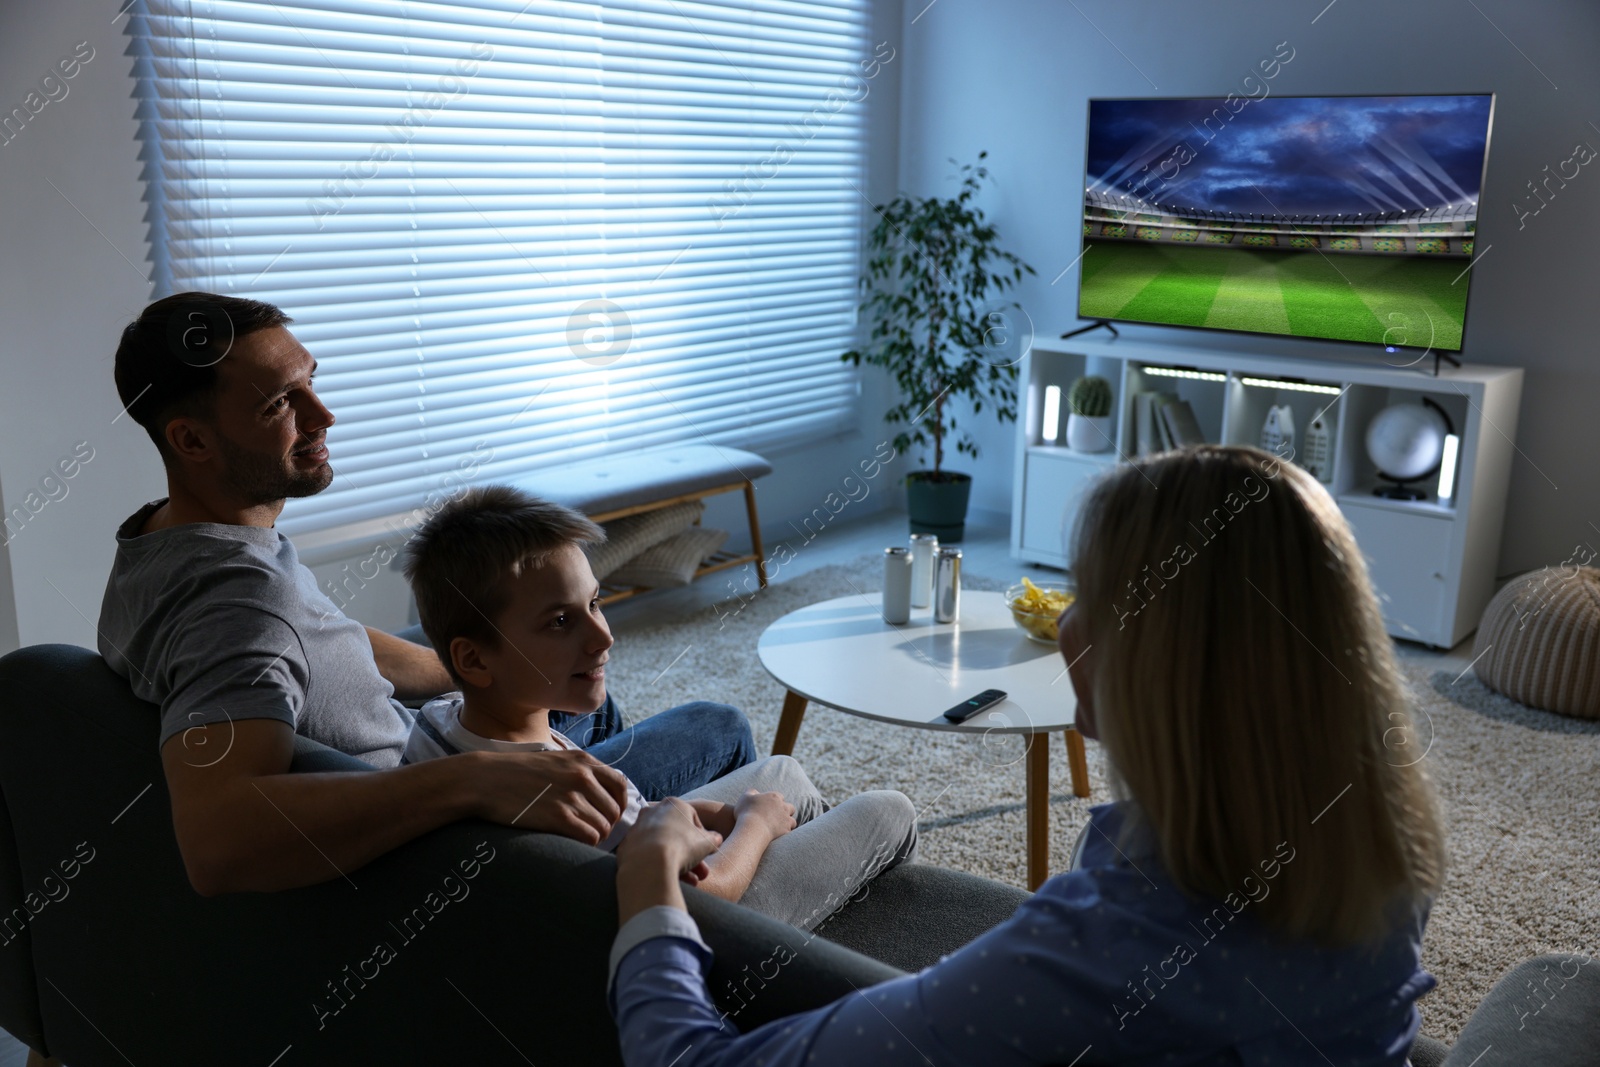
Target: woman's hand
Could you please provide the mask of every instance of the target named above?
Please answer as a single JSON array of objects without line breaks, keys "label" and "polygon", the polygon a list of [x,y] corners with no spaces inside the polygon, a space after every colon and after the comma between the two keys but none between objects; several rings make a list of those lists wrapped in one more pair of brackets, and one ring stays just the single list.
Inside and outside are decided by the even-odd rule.
[{"label": "woman's hand", "polygon": [[771,841],[794,829],[796,825],[794,805],[788,803],[780,792],[758,792],[752,788],[735,802],[734,808],[737,825],[750,824],[763,830]]},{"label": "woman's hand", "polygon": [[680,879],[693,885],[706,874],[704,859],[722,845],[722,835],[704,828],[695,809],[680,798],[669,798],[665,801],[643,807],[637,821],[617,847],[619,924],[650,907],[664,905],[686,910],[680,886]]},{"label": "woman's hand", "polygon": [[690,874],[722,843],[722,834],[706,829],[693,805],[679,798],[668,798],[664,801],[643,807],[636,822],[616,850],[619,861],[630,856],[644,858],[672,869],[674,874]]}]

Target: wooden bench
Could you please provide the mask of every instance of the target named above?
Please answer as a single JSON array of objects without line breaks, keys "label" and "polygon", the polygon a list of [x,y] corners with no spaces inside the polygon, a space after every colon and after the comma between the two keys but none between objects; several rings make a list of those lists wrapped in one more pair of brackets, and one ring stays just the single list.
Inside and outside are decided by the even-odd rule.
[{"label": "wooden bench", "polygon": [[[680,445],[621,454],[565,466],[517,480],[517,487],[581,511],[595,522],[605,522],[741,489],[744,494],[752,551],[742,554],[723,549],[699,565],[694,578],[746,563],[755,563],[761,588],[768,584],[753,481],[771,472],[773,466],[762,456],[745,450],[713,445]],[[623,587],[602,582],[602,603],[609,604],[647,591],[647,587]]]}]

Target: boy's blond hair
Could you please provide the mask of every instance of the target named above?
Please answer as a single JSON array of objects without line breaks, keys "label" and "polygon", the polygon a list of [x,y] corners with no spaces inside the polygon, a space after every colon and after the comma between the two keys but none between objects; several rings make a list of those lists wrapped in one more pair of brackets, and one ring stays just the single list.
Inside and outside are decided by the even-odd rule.
[{"label": "boy's blond hair", "polygon": [[1136,826],[1152,832],[1169,875],[1185,890],[1221,900],[1288,844],[1293,856],[1270,893],[1251,906],[1269,930],[1334,946],[1371,942],[1394,922],[1393,907],[1421,900],[1441,888],[1445,858],[1438,806],[1420,760],[1427,744],[1413,729],[1408,699],[1359,548],[1331,496],[1304,471],[1254,447],[1204,446],[1122,464],[1095,487],[1080,515],[1071,562],[1089,649],[1095,719],[1118,795],[1136,801]]},{"label": "boy's blond hair", "polygon": [[567,545],[600,543],[606,538],[602,528],[577,511],[506,485],[471,488],[443,506],[417,530],[403,552],[402,569],[412,588],[424,632],[458,688],[466,683],[456,670],[450,650],[453,640],[462,636],[487,648],[497,648],[501,638],[495,622],[511,601],[507,584],[528,568],[541,566],[551,553]]}]

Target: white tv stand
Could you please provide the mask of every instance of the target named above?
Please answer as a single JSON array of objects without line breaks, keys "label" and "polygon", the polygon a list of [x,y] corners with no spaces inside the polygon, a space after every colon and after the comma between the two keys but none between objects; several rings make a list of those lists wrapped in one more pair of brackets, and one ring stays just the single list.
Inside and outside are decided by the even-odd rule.
[{"label": "white tv stand", "polygon": [[[1082,493],[1097,476],[1136,451],[1131,398],[1141,390],[1166,390],[1189,402],[1208,441],[1258,445],[1268,406],[1289,402],[1294,414],[1298,452],[1313,415],[1324,408],[1334,421],[1329,490],[1356,534],[1392,636],[1450,649],[1475,629],[1494,587],[1522,385],[1522,369],[1471,364],[1432,376],[1432,355],[1409,368],[1385,363],[1383,353],[1350,346],[1226,334],[1195,333],[1175,342],[1169,332],[1119,325],[1120,338],[1101,335],[1036,342],[1022,366],[1011,532],[1012,556],[1021,560],[1063,568]],[[1452,495],[1440,501],[1429,484],[1430,498],[1412,503],[1373,496],[1380,479],[1364,447],[1368,423],[1392,402],[1419,401],[1427,395],[1444,408],[1461,440]],[[1112,384],[1115,450],[1097,454],[1074,452],[1064,444],[1069,385],[1085,373],[1103,376]],[[1042,440],[1044,397],[1049,385],[1059,386],[1062,398],[1056,441]],[[1337,387],[1339,396],[1244,382],[1247,378]],[[1152,375],[1151,367],[1190,369],[1199,378]],[[1411,353],[1386,357],[1397,362],[1417,358]]]}]

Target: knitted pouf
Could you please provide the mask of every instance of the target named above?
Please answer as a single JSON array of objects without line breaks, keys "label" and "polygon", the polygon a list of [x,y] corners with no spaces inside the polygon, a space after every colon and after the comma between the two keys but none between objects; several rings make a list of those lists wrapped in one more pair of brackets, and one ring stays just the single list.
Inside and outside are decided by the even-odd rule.
[{"label": "knitted pouf", "polygon": [[1475,672],[1484,685],[1529,706],[1580,718],[1600,719],[1600,569],[1565,565],[1523,574],[1503,587],[1486,607],[1475,638]]}]

